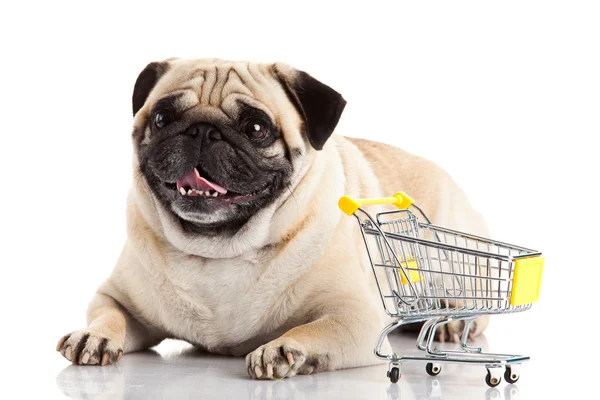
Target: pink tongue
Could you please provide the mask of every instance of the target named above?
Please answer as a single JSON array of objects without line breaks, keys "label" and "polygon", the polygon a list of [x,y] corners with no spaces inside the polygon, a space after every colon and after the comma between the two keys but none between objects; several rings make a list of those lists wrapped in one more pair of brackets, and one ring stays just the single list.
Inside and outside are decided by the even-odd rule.
[{"label": "pink tongue", "polygon": [[212,190],[216,191],[220,194],[226,194],[227,190],[219,185],[208,180],[200,175],[196,168],[194,170],[182,178],[177,181],[177,188],[179,191],[180,187],[196,189],[201,191]]}]

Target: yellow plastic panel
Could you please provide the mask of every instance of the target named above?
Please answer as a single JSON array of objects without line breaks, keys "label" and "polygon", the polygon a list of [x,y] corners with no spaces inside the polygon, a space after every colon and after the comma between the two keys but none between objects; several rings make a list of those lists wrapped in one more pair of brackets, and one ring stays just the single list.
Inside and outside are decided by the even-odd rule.
[{"label": "yellow plastic panel", "polygon": [[513,306],[517,306],[532,303],[538,301],[543,269],[544,258],[540,256],[525,258],[515,260],[515,268],[512,292],[510,303]]},{"label": "yellow plastic panel", "polygon": [[[420,281],[420,275],[418,269],[417,261],[413,260],[411,261],[406,262],[408,263],[403,263],[403,266],[405,270],[409,275],[412,282],[415,283]],[[401,283],[407,285],[408,281],[402,272],[400,272],[401,278]]]}]

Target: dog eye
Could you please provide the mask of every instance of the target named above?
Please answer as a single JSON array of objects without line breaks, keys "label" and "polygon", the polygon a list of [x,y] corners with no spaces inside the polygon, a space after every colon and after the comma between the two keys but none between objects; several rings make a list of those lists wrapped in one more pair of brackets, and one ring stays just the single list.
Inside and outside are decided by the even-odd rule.
[{"label": "dog eye", "polygon": [[260,121],[254,120],[246,124],[245,129],[245,133],[247,137],[251,140],[258,140],[263,138],[267,136],[269,132],[267,125]]},{"label": "dog eye", "polygon": [[172,118],[171,117],[168,113],[161,111],[155,113],[154,118],[154,125],[158,128],[162,128],[171,122]]}]

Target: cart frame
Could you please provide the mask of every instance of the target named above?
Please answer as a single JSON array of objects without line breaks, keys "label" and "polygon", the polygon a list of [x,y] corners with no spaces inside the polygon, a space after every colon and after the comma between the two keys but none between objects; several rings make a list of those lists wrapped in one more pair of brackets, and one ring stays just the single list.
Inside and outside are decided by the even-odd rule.
[{"label": "cart frame", "polygon": [[[390,198],[357,200],[344,195],[338,205],[348,215],[352,215],[357,219],[385,311],[396,320],[381,331],[374,350],[376,358],[389,361],[388,376],[394,384],[400,378],[400,367],[403,362],[426,362],[426,372],[433,376],[441,373],[441,363],[466,363],[484,365],[487,370],[486,383],[493,388],[501,382],[503,370],[505,380],[512,384],[520,378],[520,364],[529,360],[529,356],[506,354],[484,353],[481,348],[467,346],[467,340],[471,324],[478,316],[527,311],[538,298],[543,262],[540,252],[475,235],[434,225],[408,195],[400,191]],[[424,353],[418,356],[408,355],[384,354],[381,349],[389,333],[403,325],[424,322],[417,339],[417,348]],[[445,324],[462,319],[465,323],[459,350],[439,350],[433,346],[437,329]],[[395,204],[400,210],[379,212],[375,219],[360,207],[367,204]],[[419,222],[418,217],[408,210],[412,205],[426,222]],[[382,284],[379,278],[382,273],[386,279]],[[454,239],[454,243],[449,243],[448,236]],[[487,251],[481,250],[480,246],[487,247]]]}]

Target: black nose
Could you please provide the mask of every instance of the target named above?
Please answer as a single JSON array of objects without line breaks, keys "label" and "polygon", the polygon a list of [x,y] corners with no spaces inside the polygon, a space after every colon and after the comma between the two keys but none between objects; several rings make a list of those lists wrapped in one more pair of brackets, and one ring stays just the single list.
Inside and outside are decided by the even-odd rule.
[{"label": "black nose", "polygon": [[222,138],[221,134],[217,127],[211,124],[207,123],[198,123],[189,127],[185,132],[185,134],[195,137],[200,140],[201,140],[203,145],[210,143],[212,141],[219,140],[223,139]]}]

